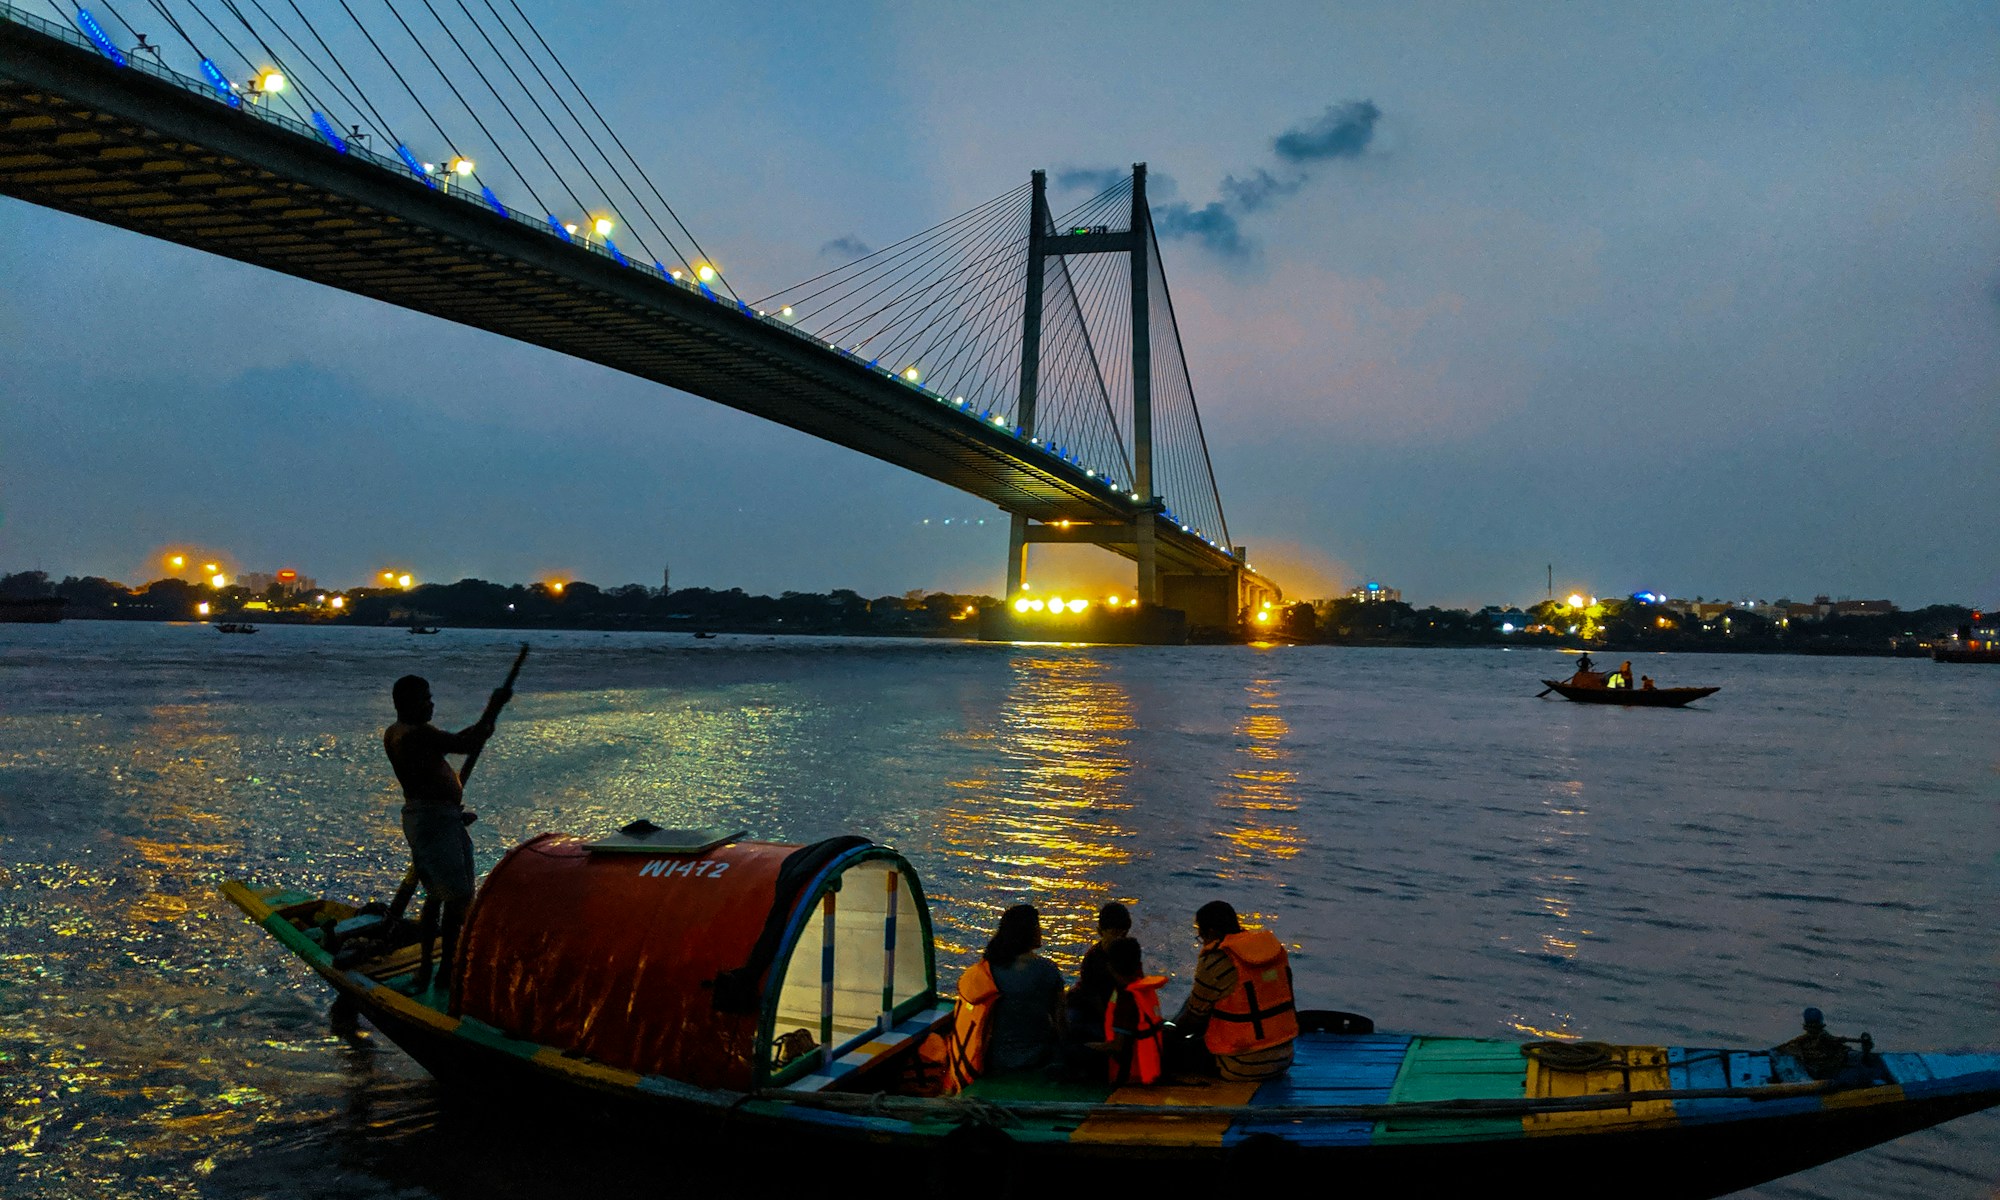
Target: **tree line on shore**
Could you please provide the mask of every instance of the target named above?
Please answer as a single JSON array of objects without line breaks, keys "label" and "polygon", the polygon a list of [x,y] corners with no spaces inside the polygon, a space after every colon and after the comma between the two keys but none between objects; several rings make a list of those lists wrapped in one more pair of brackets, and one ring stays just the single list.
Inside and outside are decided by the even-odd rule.
[{"label": "tree line on shore", "polygon": [[[212,588],[177,579],[161,579],[137,588],[96,576],[53,579],[38,570],[0,576],[0,598],[62,597],[66,617],[142,621],[242,620],[360,625],[440,625],[489,628],[585,628],[965,637],[976,634],[981,613],[1002,603],[990,596],[917,590],[871,598],[845,588],[822,594],[790,591],[774,596],[705,588],[666,590],[633,583],[605,589],[583,581],[507,585],[472,579],[404,588],[363,588],[337,592],[294,590],[275,584],[260,594],[238,586]],[[1358,645],[1476,646],[1501,644],[1586,645],[1647,650],[1893,654],[1918,653],[1972,619],[1972,608],[1938,604],[1918,610],[1777,621],[1738,607],[1708,618],[1633,599],[1593,603],[1585,620],[1557,600],[1520,610],[1417,608],[1405,602],[1340,598],[1279,606],[1267,621],[1245,620],[1248,633],[1299,642]]]}]

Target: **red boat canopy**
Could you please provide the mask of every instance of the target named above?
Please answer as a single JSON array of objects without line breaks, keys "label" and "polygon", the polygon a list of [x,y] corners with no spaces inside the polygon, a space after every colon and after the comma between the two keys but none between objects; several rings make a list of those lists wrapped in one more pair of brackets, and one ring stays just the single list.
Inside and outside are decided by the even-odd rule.
[{"label": "red boat canopy", "polygon": [[832,1055],[936,1001],[935,968],[928,910],[915,872],[896,852],[859,838],[839,838],[809,846],[742,841],[688,853],[593,848],[577,837],[544,833],[509,852],[483,882],[461,938],[453,991],[456,1011],[517,1037],[614,1066],[709,1087],[747,1089],[790,1077],[822,1057],[804,1050],[830,1046]]}]

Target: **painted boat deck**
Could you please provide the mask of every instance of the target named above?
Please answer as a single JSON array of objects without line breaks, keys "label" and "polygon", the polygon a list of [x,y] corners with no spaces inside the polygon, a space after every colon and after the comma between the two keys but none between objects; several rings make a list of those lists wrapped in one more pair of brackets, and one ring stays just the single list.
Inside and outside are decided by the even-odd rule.
[{"label": "painted boat deck", "polygon": [[[336,968],[326,951],[285,918],[319,902],[301,893],[231,884],[224,889],[252,918],[371,1012],[597,1090],[647,1095],[876,1138],[933,1140],[958,1128],[969,1104],[1008,1110],[1007,1134],[1017,1142],[1110,1148],[1219,1152],[1260,1134],[1312,1148],[1437,1147],[1708,1126],[1755,1125],[1763,1119],[1871,1110],[1886,1116],[1912,1101],[1946,1097],[1983,1097],[1977,1108],[2000,1096],[2000,1053],[1876,1053],[1854,1085],[1814,1092],[1774,1085],[1813,1084],[1796,1059],[1774,1051],[1652,1046],[1611,1046],[1608,1059],[1578,1070],[1549,1064],[1509,1040],[1381,1034],[1306,1033],[1298,1039],[1290,1071],[1262,1083],[1182,1080],[1146,1088],[1056,1081],[1039,1074],[983,1079],[931,1111],[897,1116],[832,1109],[758,1093],[732,1098],[666,1078],[613,1067],[517,1038],[475,1019],[450,1016],[440,991],[406,994],[416,959],[413,946],[356,969]],[[942,1006],[912,1016],[786,1091],[867,1093],[866,1068],[889,1051],[907,1045],[949,1010]],[[1605,1104],[1576,1111],[1438,1111],[1438,1103],[1601,1097]],[[1752,1089],[1750,1096],[1659,1095],[1717,1089]],[[1355,1116],[1354,1106],[1413,1105],[1409,1114],[1375,1111]],[[1091,1105],[1138,1106],[1158,1113],[1092,1112]],[[1037,1110],[1044,1101],[1073,1106],[1065,1111]],[[1622,1104],[1615,1098],[1628,1093],[1654,1093]],[[1268,1120],[1245,1109],[1283,1110]],[[1332,1109],[1323,1116],[1300,1107]]]}]

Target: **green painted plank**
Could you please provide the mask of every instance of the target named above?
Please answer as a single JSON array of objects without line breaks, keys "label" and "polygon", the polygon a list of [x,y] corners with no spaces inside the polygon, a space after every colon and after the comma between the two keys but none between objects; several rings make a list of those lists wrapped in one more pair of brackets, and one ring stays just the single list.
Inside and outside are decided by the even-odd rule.
[{"label": "green painted plank", "polygon": [[[1518,1043],[1476,1039],[1420,1037],[1413,1039],[1390,1093],[1391,1104],[1464,1099],[1506,1099],[1524,1097],[1527,1062]],[[1416,1118],[1379,1122],[1372,1137],[1375,1144],[1453,1140],[1488,1140],[1524,1136],[1519,1116]]]}]

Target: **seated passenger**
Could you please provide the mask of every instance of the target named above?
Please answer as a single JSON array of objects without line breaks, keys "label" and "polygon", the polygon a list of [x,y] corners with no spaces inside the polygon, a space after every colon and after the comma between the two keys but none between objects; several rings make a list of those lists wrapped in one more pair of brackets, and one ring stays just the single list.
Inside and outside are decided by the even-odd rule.
[{"label": "seated passenger", "polygon": [[1274,1077],[1289,1068],[1298,1031],[1288,956],[1280,941],[1267,930],[1244,931],[1231,904],[1216,900],[1199,908],[1194,921],[1202,946],[1192,992],[1174,1021],[1182,1039],[1174,1047],[1178,1067],[1215,1074],[1230,1081],[1253,1081]]},{"label": "seated passenger", "polygon": [[1655,681],[1649,676],[1641,676],[1641,682],[1642,690],[1650,691],[1656,689]]},{"label": "seated passenger", "polygon": [[1032,905],[1020,904],[1006,910],[982,957],[997,990],[985,1065],[986,1074],[997,1074],[1038,1069],[1053,1062],[1061,1036],[1061,1014],[1064,985],[1061,973],[1051,962],[1035,953],[1042,943],[1038,912]]},{"label": "seated passenger", "polygon": [[1145,976],[1141,947],[1130,937],[1115,940],[1106,952],[1107,970],[1116,983],[1112,996],[1108,998],[1102,1020],[1104,1041],[1091,1044],[1091,1048],[1104,1053],[1109,1065],[1109,1081],[1115,1085],[1156,1083],[1162,1076],[1162,1049],[1164,1025],[1160,1012],[1158,990],[1166,981],[1165,976]]},{"label": "seated passenger", "polygon": [[1088,1039],[1095,1037],[1095,1026],[1100,1025],[1105,1006],[1118,986],[1108,966],[1108,950],[1118,942],[1127,938],[1131,927],[1131,917],[1125,905],[1114,901],[1102,905],[1097,918],[1098,939],[1086,953],[1080,966],[1078,981],[1068,992],[1069,1023],[1074,1035]]}]

